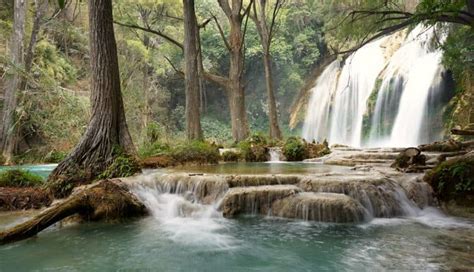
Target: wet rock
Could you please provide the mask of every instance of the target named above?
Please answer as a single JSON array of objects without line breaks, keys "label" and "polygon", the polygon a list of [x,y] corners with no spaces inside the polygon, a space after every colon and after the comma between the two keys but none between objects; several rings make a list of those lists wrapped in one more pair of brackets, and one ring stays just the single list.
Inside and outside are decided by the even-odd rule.
[{"label": "wet rock", "polygon": [[275,201],[272,206],[272,215],[280,217],[291,218],[324,222],[347,223],[354,223],[363,221],[366,213],[365,209],[359,202],[348,196],[343,194],[327,193],[302,193]]},{"label": "wet rock", "polygon": [[232,188],[225,195],[220,205],[220,209],[225,217],[233,217],[241,213],[254,214],[267,214],[271,208],[274,201],[294,195],[302,191],[301,189],[292,185],[275,185],[271,186],[263,186],[241,187]]},{"label": "wet rock", "polygon": [[356,200],[363,205],[372,217],[391,217],[405,215],[411,212],[411,207],[416,208],[412,202],[407,198],[404,190],[399,184],[392,180],[384,177],[379,177],[371,175],[358,175],[354,176],[333,176],[309,177],[299,183],[299,187],[308,192],[324,192],[344,194]]},{"label": "wet rock", "polygon": [[191,192],[196,201],[206,204],[214,203],[218,199],[222,197],[229,188],[228,184],[225,179],[225,176],[215,175],[198,175],[183,173],[172,173],[168,174],[158,173],[156,174],[151,174],[147,176],[140,176],[123,179],[130,188],[136,187],[145,186],[154,188],[158,193],[184,194]]},{"label": "wet rock", "polygon": [[294,175],[232,175],[226,177],[226,181],[229,185],[229,187],[246,187],[251,186],[272,185],[288,185],[297,184],[299,181],[299,177]]},{"label": "wet rock", "polygon": [[[412,147],[413,148],[408,148],[399,153],[391,167],[395,168],[409,172],[418,172],[417,166],[425,166],[426,164],[426,159],[427,159],[425,155],[421,153],[420,149]],[[424,170],[423,168],[419,168],[420,171]]]}]

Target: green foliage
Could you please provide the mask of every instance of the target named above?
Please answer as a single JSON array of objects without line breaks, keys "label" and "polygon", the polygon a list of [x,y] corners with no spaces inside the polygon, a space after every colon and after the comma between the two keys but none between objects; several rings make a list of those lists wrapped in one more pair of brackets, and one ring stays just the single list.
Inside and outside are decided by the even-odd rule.
[{"label": "green foliage", "polygon": [[301,138],[297,137],[289,137],[286,141],[283,146],[282,151],[285,157],[286,157],[288,161],[301,161],[307,158],[308,156],[308,152],[306,148],[306,144]]},{"label": "green foliage", "polygon": [[45,39],[38,42],[36,46],[35,55],[35,65],[33,69],[33,73],[39,74],[42,81],[44,81],[44,84],[53,85],[57,84],[57,82],[64,83],[70,83],[75,80],[77,76],[77,72],[73,65],[69,61],[68,59],[64,57],[52,43],[49,40]]},{"label": "green foliage", "polygon": [[29,187],[42,185],[43,181],[41,177],[31,173],[31,172],[18,169],[13,169],[11,170],[7,170],[3,172],[0,172],[0,187]]},{"label": "green foliage", "polygon": [[263,162],[268,160],[268,138],[261,133],[255,133],[245,140],[238,143],[238,147],[239,147],[242,153],[242,157],[248,162]]},{"label": "green foliage", "polygon": [[168,144],[158,141],[156,141],[150,144],[145,144],[140,147],[138,151],[140,157],[142,158],[165,155],[169,154],[171,148]]},{"label": "green foliage", "polygon": [[228,122],[221,121],[215,118],[208,116],[202,117],[201,124],[202,128],[205,138],[209,141],[219,143],[232,142],[232,135],[231,128]]},{"label": "green foliage", "polygon": [[443,63],[446,67],[452,71],[456,82],[461,83],[463,80],[463,76],[465,72],[470,71],[474,71],[474,32],[471,27],[465,26],[461,27],[457,26],[452,28],[446,40],[442,46],[441,46],[444,52],[443,57]]},{"label": "green foliage", "polygon": [[470,195],[474,194],[474,156],[466,156],[462,158],[448,160],[442,163],[425,175],[425,180],[432,185],[433,189],[440,199],[445,200],[465,195]]},{"label": "green foliage", "polygon": [[58,163],[65,159],[68,153],[66,152],[54,150],[52,150],[44,157],[42,161],[45,163]]},{"label": "green foliage", "polygon": [[237,162],[241,158],[241,154],[237,152],[231,151],[225,151],[222,155],[222,159],[226,162]]}]

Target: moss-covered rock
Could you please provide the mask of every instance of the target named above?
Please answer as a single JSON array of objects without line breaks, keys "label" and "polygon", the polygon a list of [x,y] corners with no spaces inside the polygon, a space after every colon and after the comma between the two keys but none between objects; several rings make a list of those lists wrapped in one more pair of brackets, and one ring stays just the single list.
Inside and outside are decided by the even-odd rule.
[{"label": "moss-covered rock", "polygon": [[160,142],[156,142],[152,144],[148,144],[141,147],[139,151],[139,154],[142,158],[141,162],[142,166],[152,168],[174,166],[180,164],[182,165],[187,164],[217,164],[220,158],[217,145],[202,141],[192,141],[190,142],[182,142],[172,146],[168,144]]},{"label": "moss-covered rock", "polygon": [[242,157],[248,162],[263,162],[268,160],[268,149],[269,145],[266,137],[260,134],[254,134],[247,139],[239,143],[238,145],[242,153]]},{"label": "moss-covered rock", "polygon": [[158,156],[148,157],[141,160],[141,163],[142,167],[147,168],[162,168],[167,167],[174,166],[177,164],[176,162],[171,156],[167,155],[162,155]]},{"label": "moss-covered rock", "polygon": [[328,154],[330,154],[330,150],[328,146],[328,142],[325,140],[322,144],[318,143],[307,143],[306,146],[308,158],[315,158],[324,156]]},{"label": "moss-covered rock", "polygon": [[206,142],[200,141],[193,141],[180,144],[176,146],[172,147],[168,154],[172,158],[179,164],[186,164],[190,163],[199,164],[217,164],[220,158],[218,147],[212,144]]},{"label": "moss-covered rock", "polygon": [[445,161],[440,164],[432,170],[426,173],[424,177],[424,180],[431,185],[437,197],[443,204],[450,203],[450,206],[461,206],[472,210],[472,215],[474,215],[474,153],[472,152],[465,155]]},{"label": "moss-covered rock", "polygon": [[134,175],[136,173],[141,171],[140,165],[134,157],[123,154],[117,156],[113,161],[99,177],[99,179],[103,179],[121,177],[126,177]]},{"label": "moss-covered rock", "polygon": [[241,157],[241,154],[237,152],[231,151],[224,151],[226,152],[222,153],[222,159],[226,162],[238,162]]}]

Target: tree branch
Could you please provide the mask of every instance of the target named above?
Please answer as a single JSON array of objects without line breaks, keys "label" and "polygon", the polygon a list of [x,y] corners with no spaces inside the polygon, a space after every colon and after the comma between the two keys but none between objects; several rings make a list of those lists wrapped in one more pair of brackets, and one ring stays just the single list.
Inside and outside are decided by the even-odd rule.
[{"label": "tree branch", "polygon": [[228,51],[231,51],[231,47],[225,35],[223,30],[216,17],[217,16],[212,15],[212,17],[214,20],[217,26],[221,37]]},{"label": "tree branch", "polygon": [[176,73],[183,77],[184,77],[185,73],[184,75],[184,72],[176,68],[176,67],[172,62],[167,56],[164,56],[164,57]]},{"label": "tree branch", "polygon": [[181,49],[183,52],[184,48],[183,44],[173,38],[162,32],[158,30],[154,30],[148,27],[142,27],[138,25],[123,23],[116,21],[114,21],[114,23],[121,26],[130,28],[135,29],[141,30],[147,32],[157,35],[163,38],[169,42],[175,45]]},{"label": "tree branch", "polygon": [[203,75],[206,80],[216,84],[226,90],[228,89],[228,82],[229,80],[225,77],[209,73],[204,71],[203,74]]}]

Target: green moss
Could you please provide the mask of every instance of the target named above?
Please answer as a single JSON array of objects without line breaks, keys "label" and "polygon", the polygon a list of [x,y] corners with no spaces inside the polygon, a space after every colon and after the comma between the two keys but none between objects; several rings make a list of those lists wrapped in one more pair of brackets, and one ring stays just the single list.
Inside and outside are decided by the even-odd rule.
[{"label": "green moss", "polygon": [[140,157],[142,158],[165,155],[169,153],[171,149],[169,145],[165,143],[163,143],[159,141],[156,141],[150,144],[145,144],[140,147],[138,151]]},{"label": "green moss", "polygon": [[222,155],[222,159],[226,162],[236,162],[240,160],[241,154],[237,152],[231,151],[225,151]]},{"label": "green moss", "polygon": [[104,179],[120,177],[126,177],[131,176],[141,170],[141,168],[137,160],[133,157],[124,152],[122,148],[117,146],[118,147],[114,147],[113,154],[114,159],[111,164],[109,164],[107,168],[97,177],[100,179]]},{"label": "green moss", "polygon": [[439,199],[444,200],[456,199],[468,195],[474,195],[474,155],[470,155],[446,161],[442,163],[425,175],[425,179],[432,187]]},{"label": "green moss", "polygon": [[37,186],[42,185],[43,181],[41,177],[31,173],[31,172],[18,169],[11,169],[13,170],[8,170],[4,172],[0,173],[0,187],[26,187]]},{"label": "green moss", "polygon": [[217,146],[201,141],[192,141],[179,144],[171,149],[168,153],[169,156],[173,158],[177,162],[183,164],[188,163],[209,164],[213,164],[218,163],[220,157]]},{"label": "green moss", "polygon": [[300,161],[306,159],[308,156],[308,151],[306,147],[306,144],[301,138],[297,137],[291,137],[286,140],[286,141],[283,146],[282,151],[284,155],[287,159],[289,161]]}]

